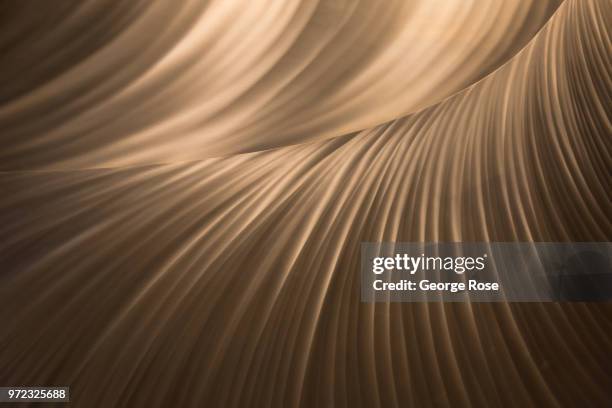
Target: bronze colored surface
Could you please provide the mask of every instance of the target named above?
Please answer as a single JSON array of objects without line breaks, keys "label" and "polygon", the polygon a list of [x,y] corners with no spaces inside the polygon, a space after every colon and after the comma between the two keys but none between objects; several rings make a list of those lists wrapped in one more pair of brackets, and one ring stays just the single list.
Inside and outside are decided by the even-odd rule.
[{"label": "bronze colored surface", "polygon": [[126,1],[94,0],[82,2],[7,1],[0,4],[0,361],[0,385],[70,385],[73,407],[247,407],[611,406],[612,402],[612,308],[610,303],[448,304],[361,304],[359,284],[360,243],[364,241],[612,241],[611,4],[610,0],[508,1],[423,0],[419,1]]}]

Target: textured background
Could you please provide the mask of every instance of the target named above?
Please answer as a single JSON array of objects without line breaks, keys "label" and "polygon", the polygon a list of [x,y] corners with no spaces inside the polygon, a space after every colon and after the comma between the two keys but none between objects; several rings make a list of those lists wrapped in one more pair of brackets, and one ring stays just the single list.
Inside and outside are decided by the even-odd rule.
[{"label": "textured background", "polygon": [[73,406],[281,407],[612,406],[612,303],[483,304],[360,304],[359,251],[361,241],[612,241],[612,211],[612,2],[608,0],[407,0],[403,1],[125,0],[3,0],[0,9],[0,385],[71,385]]}]

